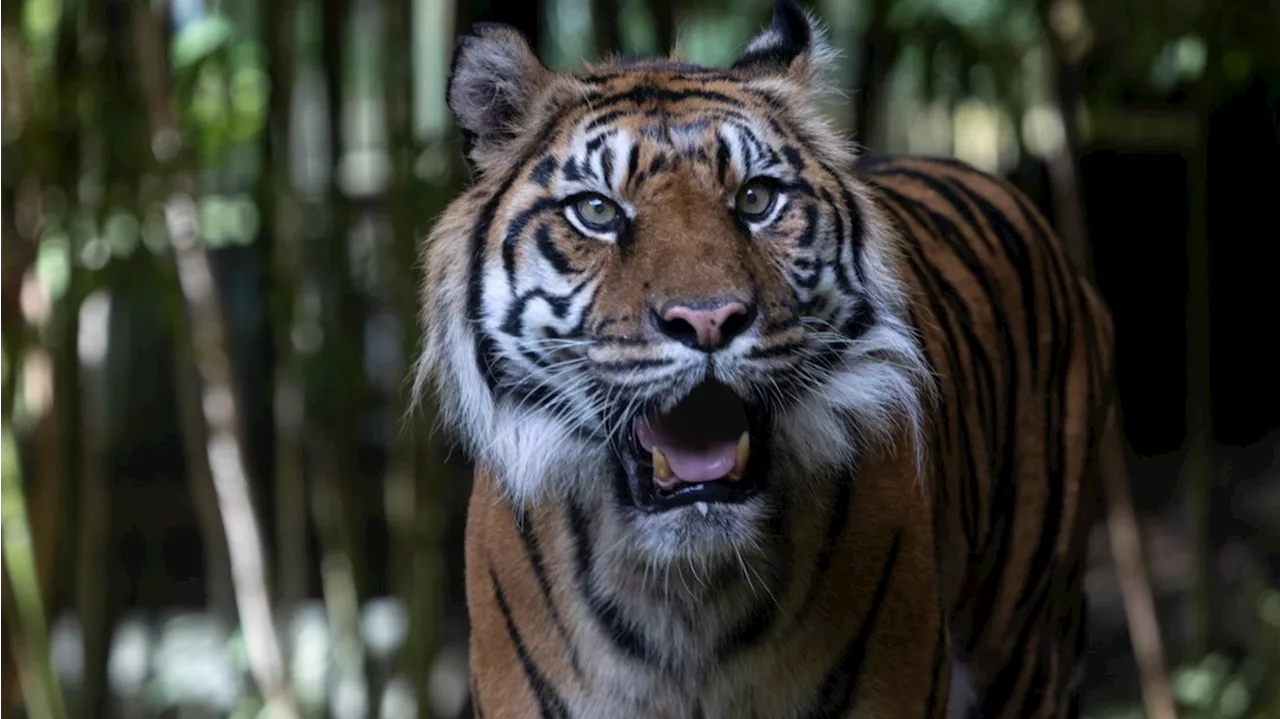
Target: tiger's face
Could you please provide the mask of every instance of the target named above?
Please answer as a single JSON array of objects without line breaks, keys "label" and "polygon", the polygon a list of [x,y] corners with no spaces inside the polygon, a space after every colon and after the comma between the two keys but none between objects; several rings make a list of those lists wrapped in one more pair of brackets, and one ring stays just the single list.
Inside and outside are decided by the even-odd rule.
[{"label": "tiger's face", "polygon": [[891,237],[850,169],[852,157],[813,110],[818,55],[815,28],[800,12],[781,15],[727,71],[658,60],[590,68],[576,75],[551,73],[536,60],[521,36],[506,28],[486,26],[458,47],[449,95],[480,179],[446,213],[427,244],[426,343],[418,379],[434,381],[446,419],[484,468],[497,474],[516,504],[563,498],[586,502],[610,514],[633,547],[657,560],[724,556],[758,546],[768,524],[798,495],[821,492],[850,470],[861,447],[918,424],[920,357],[907,322]]}]

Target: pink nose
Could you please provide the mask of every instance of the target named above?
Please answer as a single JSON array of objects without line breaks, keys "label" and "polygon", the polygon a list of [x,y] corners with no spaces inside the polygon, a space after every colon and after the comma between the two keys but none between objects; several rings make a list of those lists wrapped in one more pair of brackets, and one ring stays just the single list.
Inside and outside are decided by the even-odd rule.
[{"label": "pink nose", "polygon": [[723,348],[747,328],[753,315],[752,309],[740,301],[730,301],[711,306],[671,305],[663,312],[659,325],[664,334],[688,346],[707,351]]}]

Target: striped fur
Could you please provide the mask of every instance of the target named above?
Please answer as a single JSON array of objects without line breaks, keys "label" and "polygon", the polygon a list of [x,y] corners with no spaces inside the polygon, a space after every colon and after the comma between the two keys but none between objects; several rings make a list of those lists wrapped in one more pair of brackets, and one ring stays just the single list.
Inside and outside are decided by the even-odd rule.
[{"label": "striped fur", "polygon": [[[1011,186],[954,161],[904,158],[856,159],[812,109],[821,85],[822,36],[807,15],[780,1],[773,23],[729,70],[707,69],[672,60],[609,64],[570,75],[547,71],[512,30],[488,25],[460,44],[449,95],[478,178],[441,218],[427,245],[420,390],[433,386],[445,421],[477,460],[466,547],[473,697],[478,715],[492,717],[1041,717],[1074,715],[1084,613],[1082,575],[1093,457],[1106,414],[1111,322],[1096,293],[1076,274],[1041,215]],[[748,502],[645,514],[627,503],[618,440],[640,413],[669,408],[708,374],[730,386],[765,420],[768,487]],[[750,297],[756,309],[750,327],[713,357],[662,339],[647,318],[655,304],[719,296]],[[627,217],[616,234],[585,227],[565,207],[584,191],[615,200]],[[767,216],[746,222],[733,213],[735,187],[762,175],[776,184],[779,200]]]}]

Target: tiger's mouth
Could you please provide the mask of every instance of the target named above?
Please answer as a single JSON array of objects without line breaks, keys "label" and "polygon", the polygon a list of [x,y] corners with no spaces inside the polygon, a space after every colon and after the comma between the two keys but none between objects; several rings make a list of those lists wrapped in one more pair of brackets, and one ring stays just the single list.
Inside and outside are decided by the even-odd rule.
[{"label": "tiger's mouth", "polygon": [[644,414],[634,421],[620,457],[625,471],[629,498],[635,507],[646,512],[661,512],[692,505],[705,517],[712,503],[739,503],[757,495],[763,488],[768,466],[767,422],[761,413],[755,412],[728,386],[714,380],[708,380],[698,385],[670,411]]}]

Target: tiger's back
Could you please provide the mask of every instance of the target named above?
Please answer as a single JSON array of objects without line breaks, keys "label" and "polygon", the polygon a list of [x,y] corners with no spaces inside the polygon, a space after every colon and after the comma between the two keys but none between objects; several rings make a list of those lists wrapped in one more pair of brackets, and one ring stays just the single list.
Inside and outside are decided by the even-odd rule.
[{"label": "tiger's back", "polygon": [[864,158],[857,165],[906,238],[904,272],[915,296],[912,321],[919,331],[940,392],[929,441],[940,560],[939,579],[951,610],[950,624],[956,651],[989,695],[988,716],[1034,716],[1025,712],[1002,712],[1006,702],[1035,707],[1042,692],[1055,700],[1047,705],[1067,714],[1055,701],[1070,694],[1084,640],[1085,601],[1082,583],[1088,530],[1094,499],[1098,443],[1109,421],[1113,331],[1110,315],[1095,289],[1079,273],[1041,214],[1017,188],[957,161],[923,158]]}]

